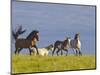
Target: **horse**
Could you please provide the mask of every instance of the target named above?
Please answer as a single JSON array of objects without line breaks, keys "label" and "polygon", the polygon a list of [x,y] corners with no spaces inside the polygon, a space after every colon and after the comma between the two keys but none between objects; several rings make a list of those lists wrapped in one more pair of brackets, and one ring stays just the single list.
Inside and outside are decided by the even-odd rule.
[{"label": "horse", "polygon": [[62,50],[66,51],[66,56],[68,52],[68,50],[70,47],[70,37],[68,37],[63,41],[61,41],[57,40],[54,44],[54,50],[52,52],[52,57],[54,53],[57,48],[56,54],[57,52],[57,57],[60,50],[61,52],[61,56],[63,54]]},{"label": "horse", "polygon": [[81,47],[80,34],[78,33],[76,33],[74,39],[73,38],[70,42],[70,47],[74,50],[76,51],[76,55],[82,55],[81,48]]},{"label": "horse", "polygon": [[[52,50],[53,50],[53,45],[52,44],[46,47],[40,48],[38,48],[39,55],[42,56],[48,56],[49,51]],[[33,52],[36,57],[36,53],[37,53],[35,48],[33,46],[31,49]]]},{"label": "horse", "polygon": [[[35,30],[34,30],[25,38],[18,38],[19,35],[25,32],[26,31],[22,31],[21,29],[17,29],[19,30],[15,33],[13,31],[12,33],[15,39],[15,45],[16,51],[15,49],[15,54],[18,53],[18,55],[20,51],[24,48],[28,48],[31,56],[31,52],[32,52],[30,48],[31,47],[35,47],[37,51],[37,55],[38,53],[38,49],[36,45],[36,41],[39,41],[39,39],[38,35],[39,31]],[[34,40],[35,40],[35,41],[34,42]]]}]

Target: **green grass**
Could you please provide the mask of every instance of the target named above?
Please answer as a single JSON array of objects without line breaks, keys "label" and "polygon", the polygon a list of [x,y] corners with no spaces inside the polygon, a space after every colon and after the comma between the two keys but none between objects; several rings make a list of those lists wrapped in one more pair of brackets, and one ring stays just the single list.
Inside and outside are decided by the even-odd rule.
[{"label": "green grass", "polygon": [[12,73],[22,73],[37,72],[41,72],[54,71],[69,70],[74,70],[78,69],[76,70],[83,69],[95,69],[96,65],[95,66],[96,61],[95,60],[95,56],[91,55],[75,56],[71,55],[65,56],[37,56],[31,55],[33,56],[27,55],[12,55]]}]

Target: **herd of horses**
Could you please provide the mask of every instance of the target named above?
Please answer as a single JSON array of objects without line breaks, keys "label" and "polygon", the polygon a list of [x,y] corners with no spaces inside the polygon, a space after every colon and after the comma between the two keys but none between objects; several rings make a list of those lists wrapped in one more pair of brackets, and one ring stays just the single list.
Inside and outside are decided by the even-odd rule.
[{"label": "herd of horses", "polygon": [[19,35],[24,34],[22,33],[26,32],[26,30],[22,30],[22,26],[20,26],[16,32],[12,31],[12,34],[15,39],[15,54],[19,54],[22,49],[24,48],[28,48],[29,50],[30,55],[33,53],[35,53],[35,55],[40,55],[45,56],[46,55],[47,56],[49,52],[49,50],[52,50],[52,57],[54,54],[56,50],[56,54],[59,55],[60,50],[61,51],[61,55],[63,55],[63,51],[65,51],[67,56],[68,53],[68,50],[71,48],[75,54],[76,55],[80,55],[78,56],[82,55],[81,48],[80,34],[78,33],[75,34],[74,39],[69,38],[71,37],[66,37],[66,39],[62,41],[58,40],[55,42],[55,43],[43,48],[37,48],[36,44],[39,40],[39,31],[38,30],[34,30],[25,38],[19,38]]}]

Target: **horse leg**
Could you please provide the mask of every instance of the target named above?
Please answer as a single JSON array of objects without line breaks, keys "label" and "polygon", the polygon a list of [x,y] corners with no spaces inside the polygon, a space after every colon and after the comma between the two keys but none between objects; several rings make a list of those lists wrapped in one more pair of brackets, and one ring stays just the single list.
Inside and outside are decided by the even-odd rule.
[{"label": "horse leg", "polygon": [[76,48],[76,56],[78,56],[78,50]]},{"label": "horse leg", "polygon": [[18,48],[16,48],[15,53],[15,55],[18,51]]},{"label": "horse leg", "polygon": [[31,49],[32,52],[35,56],[37,54],[36,49]]},{"label": "horse leg", "polygon": [[63,55],[63,51],[61,49],[61,55]]},{"label": "horse leg", "polygon": [[59,48],[56,52],[58,57],[58,54],[60,50]]},{"label": "horse leg", "polygon": [[38,49],[36,45],[33,46],[36,48],[37,52],[38,56],[39,54]]},{"label": "horse leg", "polygon": [[54,55],[55,49],[52,51],[52,57]]},{"label": "horse leg", "polygon": [[82,56],[82,53],[79,49],[79,56]]},{"label": "horse leg", "polygon": [[15,55],[17,52],[17,48],[15,51]]},{"label": "horse leg", "polygon": [[74,56],[75,54],[76,56],[75,50],[76,49],[72,48]]},{"label": "horse leg", "polygon": [[79,50],[79,55],[82,56],[82,52],[80,51]]},{"label": "horse leg", "polygon": [[78,54],[77,55],[81,56],[82,54],[80,50],[80,48],[78,48],[76,49]]},{"label": "horse leg", "polygon": [[21,47],[18,51],[18,55],[22,49]]},{"label": "horse leg", "polygon": [[68,52],[67,48],[66,50],[65,48],[66,54],[67,57]]},{"label": "horse leg", "polygon": [[33,47],[28,48],[31,49],[29,51],[31,56],[31,52],[33,52],[33,53],[36,57],[37,52],[35,48]]},{"label": "horse leg", "polygon": [[52,56],[53,56],[56,49],[54,46],[54,50],[52,52]]},{"label": "horse leg", "polygon": [[29,52],[31,56],[31,54],[32,50],[29,48]]}]

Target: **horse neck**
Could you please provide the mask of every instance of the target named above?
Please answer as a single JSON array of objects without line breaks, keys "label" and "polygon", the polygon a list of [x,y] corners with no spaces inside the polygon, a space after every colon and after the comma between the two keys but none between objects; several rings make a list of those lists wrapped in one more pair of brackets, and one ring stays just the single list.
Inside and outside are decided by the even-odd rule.
[{"label": "horse neck", "polygon": [[32,39],[32,36],[27,36],[26,39]]},{"label": "horse neck", "polygon": [[70,45],[70,43],[69,39],[67,39],[63,42],[64,44],[65,45]]},{"label": "horse neck", "polygon": [[26,39],[30,40],[34,40],[32,39],[36,38],[35,35],[31,36],[33,35],[29,35],[29,37],[28,35]]},{"label": "horse neck", "polygon": [[81,38],[77,35],[75,35],[74,40],[79,40]]},{"label": "horse neck", "polygon": [[78,44],[80,43],[80,40],[78,39],[75,40],[77,45]]},{"label": "horse neck", "polygon": [[70,45],[70,40],[68,40],[68,45]]}]

